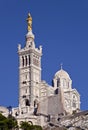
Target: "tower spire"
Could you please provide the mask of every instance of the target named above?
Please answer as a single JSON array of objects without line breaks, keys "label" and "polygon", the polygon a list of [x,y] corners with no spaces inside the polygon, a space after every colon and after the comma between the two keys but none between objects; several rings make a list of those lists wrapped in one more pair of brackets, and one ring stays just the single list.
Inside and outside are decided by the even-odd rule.
[{"label": "tower spire", "polygon": [[31,31],[32,31],[32,18],[30,13],[28,13],[27,24],[28,22],[28,32]]},{"label": "tower spire", "polygon": [[28,13],[28,16],[26,20],[27,22],[27,28],[26,41],[26,48],[32,47],[35,48],[34,38],[34,34],[32,32],[32,18],[30,13]]}]

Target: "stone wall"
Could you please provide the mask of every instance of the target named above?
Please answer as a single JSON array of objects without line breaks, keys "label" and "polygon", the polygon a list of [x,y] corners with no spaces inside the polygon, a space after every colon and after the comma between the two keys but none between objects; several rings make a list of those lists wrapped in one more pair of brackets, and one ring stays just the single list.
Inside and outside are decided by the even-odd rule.
[{"label": "stone wall", "polygon": [[39,107],[38,113],[42,113],[46,115],[57,115],[61,113],[64,113],[63,104],[61,103],[61,99],[59,95],[54,95],[56,96],[49,96],[49,97],[45,99],[40,102]]},{"label": "stone wall", "polygon": [[51,120],[48,125],[48,126],[51,130],[52,127],[52,130],[58,130],[56,129],[61,130],[88,130],[88,111],[82,111],[84,112],[79,112],[75,113],[72,115],[62,116],[61,118],[57,118],[60,119],[53,122],[52,120]]}]

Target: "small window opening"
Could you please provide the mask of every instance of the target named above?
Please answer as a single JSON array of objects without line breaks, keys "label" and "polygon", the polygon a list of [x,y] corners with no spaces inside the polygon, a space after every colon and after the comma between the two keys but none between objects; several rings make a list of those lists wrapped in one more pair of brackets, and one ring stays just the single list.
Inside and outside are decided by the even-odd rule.
[{"label": "small window opening", "polygon": [[73,107],[76,108],[76,104],[77,103],[73,102]]},{"label": "small window opening", "polygon": [[27,56],[25,56],[26,64],[27,67]]},{"label": "small window opening", "polygon": [[25,101],[25,105],[28,106],[30,106],[29,100],[27,98]]},{"label": "small window opening", "polygon": [[30,54],[29,57],[29,66],[31,63]]},{"label": "small window opening", "polygon": [[22,65],[24,68],[24,57],[22,57]]},{"label": "small window opening", "polygon": [[60,79],[58,79],[57,82],[57,87],[61,86],[60,85]]}]

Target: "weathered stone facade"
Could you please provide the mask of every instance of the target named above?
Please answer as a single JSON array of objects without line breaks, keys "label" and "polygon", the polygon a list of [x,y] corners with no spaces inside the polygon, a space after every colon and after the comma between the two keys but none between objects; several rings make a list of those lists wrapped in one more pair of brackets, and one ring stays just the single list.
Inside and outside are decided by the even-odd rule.
[{"label": "weathered stone facade", "polygon": [[[19,107],[13,109],[13,114],[17,119],[19,123],[22,121],[30,121],[34,124],[38,124],[44,126],[48,123],[47,122],[48,116],[58,116],[58,114],[64,114],[62,115],[68,114],[72,114],[73,111],[77,109],[80,109],[80,96],[76,89],[72,89],[72,81],[69,76],[68,73],[61,68],[55,75],[53,79],[53,85],[51,86],[46,83],[46,82],[41,80],[41,63],[42,49],[41,45],[39,48],[35,48],[34,35],[32,32],[32,26],[29,28],[27,33],[26,36],[26,43],[24,48],[21,48],[21,45],[18,45],[19,65]],[[28,16],[29,23],[32,25],[32,20],[30,13]],[[29,24],[27,25],[30,26]]]},{"label": "weathered stone facade", "polygon": [[26,35],[26,42],[24,48],[21,48],[21,47],[20,43],[18,46],[19,66],[19,103],[18,108],[13,108],[12,111],[13,116],[15,116],[18,121],[19,125],[21,121],[27,121],[30,123],[38,125],[45,126],[48,124],[49,117],[58,117],[58,115],[63,114],[61,115],[72,114],[74,110],[80,109],[80,96],[76,89],[72,89],[72,81],[68,73],[61,68],[55,75],[53,79],[53,83],[52,86],[51,86],[41,79],[41,64],[42,50],[42,46],[39,46],[39,48],[36,48],[35,44],[34,35],[32,31],[32,18],[30,14],[28,14],[27,23],[28,21],[28,31]]},{"label": "weathered stone facade", "polygon": [[60,116],[62,117],[58,116],[59,117],[54,120],[51,118],[51,120],[48,124],[47,127],[43,130],[50,130],[48,129],[57,130],[88,130],[88,111],[85,111],[81,112],[73,113],[72,115]]}]

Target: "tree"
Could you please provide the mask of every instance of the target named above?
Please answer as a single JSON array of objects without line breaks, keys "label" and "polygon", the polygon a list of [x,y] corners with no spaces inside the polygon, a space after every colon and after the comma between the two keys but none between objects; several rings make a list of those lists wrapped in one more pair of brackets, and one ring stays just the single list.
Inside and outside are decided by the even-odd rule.
[{"label": "tree", "polygon": [[20,129],[21,128],[24,130],[29,130],[30,128],[30,124],[27,123],[29,122],[22,122],[21,125]]},{"label": "tree", "polygon": [[42,130],[42,127],[38,125],[34,125],[32,129],[33,130]]},{"label": "tree", "polygon": [[8,130],[13,129],[14,129],[18,128],[18,124],[16,119],[11,115],[9,115],[7,119],[6,123]]},{"label": "tree", "polygon": [[10,115],[7,117],[9,118],[7,118],[1,114],[0,115],[0,130],[5,130],[3,129],[8,130],[10,130],[18,128],[17,122],[15,118]]},{"label": "tree", "polygon": [[4,130],[2,129],[6,128],[6,122],[7,118],[0,113],[0,130]]},{"label": "tree", "polygon": [[23,130],[42,130],[42,127],[37,125],[31,125],[27,123],[29,122],[22,122],[21,125],[20,129],[21,128]]}]

